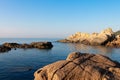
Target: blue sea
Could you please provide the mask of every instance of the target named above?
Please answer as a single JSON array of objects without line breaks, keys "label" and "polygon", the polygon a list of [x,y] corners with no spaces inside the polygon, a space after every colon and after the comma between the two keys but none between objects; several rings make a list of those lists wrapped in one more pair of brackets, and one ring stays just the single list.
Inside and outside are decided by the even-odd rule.
[{"label": "blue sea", "polygon": [[17,50],[12,49],[12,50],[8,52],[0,53],[0,80],[33,80],[34,78],[34,73],[37,69],[41,68],[46,65],[54,62],[59,60],[63,60],[66,59],[67,55],[72,52],[77,51],[83,52],[83,53],[100,54],[105,55],[109,57],[113,60],[120,62],[120,48],[108,48],[100,46],[89,46],[81,44],[71,43],[60,43],[55,41],[60,40],[57,38],[38,38],[0,38],[0,44],[2,44],[6,42],[26,43],[36,42],[47,41],[51,41],[54,47],[53,48],[48,50],[42,49],[15,49]]}]

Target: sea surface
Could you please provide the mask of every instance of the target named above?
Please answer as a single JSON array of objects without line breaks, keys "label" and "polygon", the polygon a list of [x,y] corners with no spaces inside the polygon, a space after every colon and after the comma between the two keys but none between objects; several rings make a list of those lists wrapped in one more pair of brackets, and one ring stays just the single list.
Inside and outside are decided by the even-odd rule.
[{"label": "sea surface", "polygon": [[51,41],[54,47],[51,49],[18,49],[14,50],[13,48],[12,50],[8,52],[0,53],[0,80],[33,80],[34,78],[34,72],[38,69],[46,65],[54,62],[59,60],[63,60],[66,59],[67,55],[72,52],[77,51],[79,51],[83,53],[100,54],[105,55],[109,57],[113,60],[120,62],[120,48],[108,48],[100,46],[87,46],[82,44],[70,43],[60,43],[55,41],[60,39],[54,38],[55,39],[45,38],[0,38],[0,44],[2,44],[6,42],[26,43],[46,41]]}]

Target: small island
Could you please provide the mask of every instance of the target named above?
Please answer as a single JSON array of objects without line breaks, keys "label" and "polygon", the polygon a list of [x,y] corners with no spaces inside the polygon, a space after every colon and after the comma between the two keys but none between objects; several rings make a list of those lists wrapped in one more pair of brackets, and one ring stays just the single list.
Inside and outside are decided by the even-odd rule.
[{"label": "small island", "polygon": [[99,33],[95,33],[95,32],[91,34],[87,33],[84,33],[78,32],[70,36],[65,39],[61,40],[58,40],[58,42],[69,43],[79,43],[87,45],[97,46],[97,45],[109,47],[113,47],[120,48],[120,35],[119,31],[115,32],[112,32],[114,31],[110,28],[108,28],[104,30]]},{"label": "small island", "polygon": [[30,48],[28,49],[32,48],[43,49],[51,49],[53,46],[51,42],[33,42],[29,44],[23,43],[25,44],[13,43],[5,43],[0,46],[0,52],[6,52],[11,50],[12,49],[21,48],[26,49]]}]

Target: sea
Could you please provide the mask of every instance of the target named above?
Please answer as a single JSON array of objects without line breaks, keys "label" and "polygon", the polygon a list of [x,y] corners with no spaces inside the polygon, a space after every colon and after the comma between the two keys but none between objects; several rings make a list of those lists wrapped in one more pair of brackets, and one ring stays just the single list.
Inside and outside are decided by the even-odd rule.
[{"label": "sea", "polygon": [[34,80],[34,72],[38,69],[44,67],[44,66],[60,60],[65,60],[68,55],[72,52],[90,53],[91,54],[101,54],[107,56],[113,60],[120,62],[120,48],[109,48],[101,46],[89,46],[81,44],[75,43],[65,43],[55,42],[61,38],[0,38],[0,45],[1,45],[6,42],[23,43],[28,43],[28,44],[32,42],[41,42],[48,41],[52,42],[53,46],[53,48],[51,49],[13,49],[10,51],[2,53],[0,53],[0,80]]}]

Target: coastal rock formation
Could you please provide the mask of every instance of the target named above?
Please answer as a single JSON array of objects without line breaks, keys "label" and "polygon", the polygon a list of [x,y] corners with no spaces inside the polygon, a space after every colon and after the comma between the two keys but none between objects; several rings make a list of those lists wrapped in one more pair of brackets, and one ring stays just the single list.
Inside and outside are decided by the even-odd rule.
[{"label": "coastal rock formation", "polygon": [[46,49],[51,49],[53,46],[51,42],[33,42],[30,44],[25,44],[11,43],[5,43],[2,45],[8,47],[13,48],[33,48]]},{"label": "coastal rock formation", "polygon": [[28,48],[32,48],[45,49],[51,49],[53,46],[51,42],[33,42],[30,44],[25,44],[11,43],[4,43],[4,44],[0,46],[0,52],[5,52],[11,50],[13,48],[17,49],[15,48],[21,48],[25,49]]},{"label": "coastal rock formation", "polygon": [[59,40],[59,42],[79,42],[84,44],[95,45],[104,45],[109,41],[111,41],[114,37],[114,33],[111,28],[107,28],[109,29],[106,29],[99,33],[93,33],[91,34],[78,32],[73,35],[72,35],[67,38],[63,40]]},{"label": "coastal rock formation", "polygon": [[33,42],[29,45],[33,46],[33,48],[44,49],[51,49],[53,46],[51,42]]},{"label": "coastal rock formation", "polygon": [[11,48],[17,48],[22,45],[19,44],[17,43],[4,43],[3,46]]},{"label": "coastal rock formation", "polygon": [[0,52],[7,52],[11,50],[11,48],[9,47],[4,46],[0,46]]},{"label": "coastal rock formation", "polygon": [[69,54],[66,60],[57,61],[57,62],[50,64],[44,67],[37,70],[34,74],[35,77],[34,80],[120,80],[120,64],[117,62],[113,61],[109,58],[102,55],[96,54],[81,53],[79,52],[74,52],[70,54]]},{"label": "coastal rock formation", "polygon": [[107,47],[113,47],[120,48],[120,36],[118,35],[114,40],[107,43],[106,46]]}]

